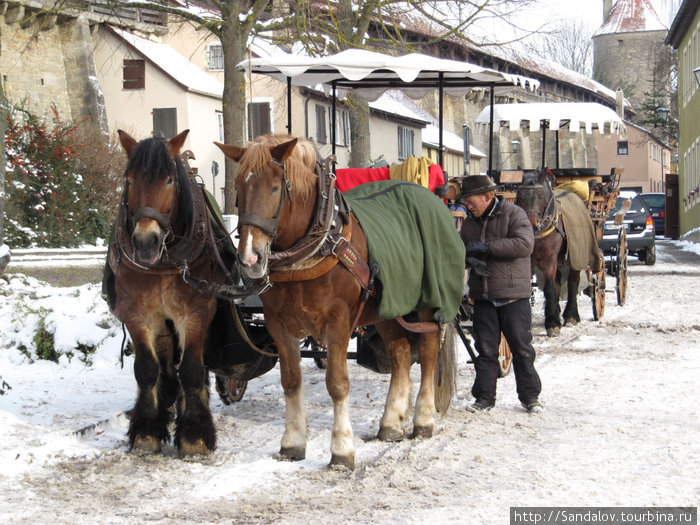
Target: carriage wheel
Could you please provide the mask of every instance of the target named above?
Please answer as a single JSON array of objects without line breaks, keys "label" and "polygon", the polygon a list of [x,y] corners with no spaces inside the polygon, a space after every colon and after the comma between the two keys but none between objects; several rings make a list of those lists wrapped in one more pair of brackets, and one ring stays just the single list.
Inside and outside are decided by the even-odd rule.
[{"label": "carriage wheel", "polygon": [[621,228],[618,234],[618,241],[616,261],[616,286],[617,302],[620,306],[624,305],[626,299],[627,285],[627,242],[625,229]]},{"label": "carriage wheel", "polygon": [[606,287],[605,282],[605,266],[602,264],[602,268],[594,274],[592,274],[591,270],[588,270],[590,286],[593,314],[593,319],[597,321],[603,316],[605,305],[605,291]]},{"label": "carriage wheel", "polygon": [[503,334],[501,334],[501,341],[499,347],[499,378],[505,377],[510,371],[512,367],[512,354],[509,346]]}]

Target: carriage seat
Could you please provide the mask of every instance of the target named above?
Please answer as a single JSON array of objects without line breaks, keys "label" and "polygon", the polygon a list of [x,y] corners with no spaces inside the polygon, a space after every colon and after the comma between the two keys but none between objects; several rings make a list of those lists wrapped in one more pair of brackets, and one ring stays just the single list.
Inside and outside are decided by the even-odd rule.
[{"label": "carriage seat", "polygon": [[384,180],[409,180],[425,186],[425,171],[423,165],[427,170],[427,188],[433,192],[445,184],[445,180],[442,168],[437,164],[429,164],[430,160],[425,157],[418,159],[411,157],[401,164],[389,167],[367,168],[362,169],[350,168],[342,168],[336,169],[336,185],[343,193],[361,184],[369,182]]}]

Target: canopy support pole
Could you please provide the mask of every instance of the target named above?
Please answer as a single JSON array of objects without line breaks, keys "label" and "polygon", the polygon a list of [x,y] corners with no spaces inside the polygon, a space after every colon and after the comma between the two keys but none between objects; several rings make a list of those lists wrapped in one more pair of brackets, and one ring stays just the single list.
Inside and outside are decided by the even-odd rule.
[{"label": "canopy support pole", "polygon": [[549,122],[548,120],[542,120],[542,152],[541,161],[542,165],[541,167],[543,170],[546,166],[546,132],[548,128]]},{"label": "canopy support pole", "polygon": [[291,77],[287,77],[287,109],[288,113],[287,118],[287,123],[286,127],[290,136],[292,133],[292,92]]},{"label": "canopy support pole", "polygon": [[559,147],[560,141],[559,130],[556,131],[555,139],[556,149],[555,148],[556,160],[556,168],[559,169],[560,167],[560,156]]},{"label": "canopy support pole", "polygon": [[493,168],[493,151],[494,129],[494,105],[495,101],[494,86],[492,83],[490,86],[490,115],[489,130],[489,134],[488,175],[493,176],[492,172]]},{"label": "canopy support pole", "polygon": [[[444,75],[441,71],[439,74],[439,118],[438,116],[439,124],[439,134],[438,157],[438,162],[444,173],[443,154],[443,81]],[[444,180],[445,185],[448,180]]]},{"label": "canopy support pole", "polygon": [[336,152],[336,127],[337,123],[336,110],[336,102],[337,98],[336,83],[334,80],[332,83],[332,105],[331,128],[331,133],[330,133],[332,144],[332,154],[335,158]]}]

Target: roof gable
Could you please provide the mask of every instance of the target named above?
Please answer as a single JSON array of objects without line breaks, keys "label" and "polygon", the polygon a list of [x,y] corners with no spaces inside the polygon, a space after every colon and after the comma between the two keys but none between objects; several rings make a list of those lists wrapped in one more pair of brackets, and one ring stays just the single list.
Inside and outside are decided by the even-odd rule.
[{"label": "roof gable", "polygon": [[137,51],[156,67],[187,91],[219,98],[223,96],[223,84],[205,72],[174,49],[168,45],[145,39],[123,30],[112,26],[107,26],[115,35]]}]

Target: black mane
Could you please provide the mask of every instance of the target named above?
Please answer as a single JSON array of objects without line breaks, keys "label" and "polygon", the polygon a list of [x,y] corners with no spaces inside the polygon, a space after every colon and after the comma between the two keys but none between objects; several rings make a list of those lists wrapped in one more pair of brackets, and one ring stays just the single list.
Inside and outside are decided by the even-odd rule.
[{"label": "black mane", "polygon": [[164,180],[175,172],[177,182],[179,215],[184,220],[185,226],[189,227],[193,213],[194,203],[187,175],[183,163],[179,157],[173,159],[168,151],[166,138],[154,137],[140,141],[126,168],[126,173],[130,172],[137,178],[143,178],[146,184],[152,184]]}]

